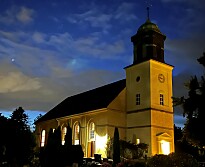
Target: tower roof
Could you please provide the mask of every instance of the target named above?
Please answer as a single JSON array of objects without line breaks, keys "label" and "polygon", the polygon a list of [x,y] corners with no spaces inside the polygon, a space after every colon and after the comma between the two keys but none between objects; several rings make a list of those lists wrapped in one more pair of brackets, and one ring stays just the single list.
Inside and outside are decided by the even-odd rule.
[{"label": "tower roof", "polygon": [[152,23],[148,18],[145,23],[140,26],[137,32],[139,33],[142,32],[150,31],[151,30],[156,32],[161,33],[161,32],[156,24]]}]

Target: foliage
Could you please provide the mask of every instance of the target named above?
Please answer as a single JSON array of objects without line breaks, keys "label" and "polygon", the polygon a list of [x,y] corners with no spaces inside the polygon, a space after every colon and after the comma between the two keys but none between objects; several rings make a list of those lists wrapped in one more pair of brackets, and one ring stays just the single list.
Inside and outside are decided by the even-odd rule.
[{"label": "foliage", "polygon": [[189,154],[193,156],[198,159],[199,157],[199,152],[197,147],[195,147],[188,142],[187,141],[184,137],[183,139],[183,136],[182,129],[178,127],[174,126],[174,135],[175,149],[175,153],[181,153],[179,154],[184,153]]},{"label": "foliage", "polygon": [[184,139],[176,141],[175,142],[175,152],[178,153],[186,153],[191,155],[198,159],[199,155],[198,154],[198,148],[193,146]]},{"label": "foliage", "polygon": [[72,130],[69,124],[69,122],[67,126],[67,131],[65,137],[65,139],[64,150],[65,148],[63,158],[65,160],[65,164],[68,164],[70,167],[72,164],[72,160],[71,158],[73,154],[71,150],[72,150]]},{"label": "foliage", "polygon": [[144,161],[142,162],[136,162],[134,165],[134,167],[147,167],[146,162]]},{"label": "foliage", "polygon": [[6,118],[0,115],[0,133],[2,134],[0,140],[0,148],[3,148],[3,151],[1,155],[1,163],[2,161],[6,161],[9,165],[13,166],[14,164],[17,166],[22,166],[30,163],[32,158],[33,158],[33,154],[35,145],[35,140],[34,135],[31,131],[29,127],[28,121],[28,117],[22,107],[20,107],[14,111],[13,112],[11,116],[11,118]]},{"label": "foliage", "polygon": [[59,126],[58,128],[54,130],[51,128],[49,131],[47,142],[46,146],[41,148],[40,153],[40,162],[42,167],[59,166],[57,167],[71,166],[73,162],[77,163],[82,164],[84,155],[81,145],[72,145],[69,140],[73,139],[72,138],[72,129],[68,130],[66,134],[67,136],[71,135],[70,138],[65,140],[65,145],[62,145],[61,141],[61,127]]},{"label": "foliage", "polygon": [[[134,159],[138,159],[144,156],[144,155],[148,148],[148,145],[144,143],[135,144],[130,142],[131,141],[119,140],[120,146],[120,157],[124,160],[132,158]],[[113,149],[113,138],[109,139],[108,138],[107,147],[107,153],[109,158],[112,158],[108,155],[110,155],[110,151],[111,153]]]},{"label": "foliage", "polygon": [[110,163],[107,162],[103,162],[102,166],[100,167],[112,167]]},{"label": "foliage", "polygon": [[152,157],[148,160],[148,167],[198,167],[198,163],[197,163],[196,159],[194,159],[191,155],[187,154],[183,154],[171,153],[173,154],[165,155],[156,155]]},{"label": "foliage", "polygon": [[159,155],[156,155],[152,157],[148,160],[148,166],[151,167],[171,167],[170,164],[171,164],[170,159],[167,155],[161,155],[163,154]]},{"label": "foliage", "polygon": [[176,142],[182,139],[183,134],[182,133],[182,129],[181,128],[174,125],[174,141]]},{"label": "foliage", "polygon": [[170,157],[171,162],[171,166],[174,167],[198,167],[198,161],[197,163],[196,159],[194,159],[192,155],[184,153],[172,153],[167,156]]},{"label": "foliage", "polygon": [[35,123],[35,122],[39,120],[39,119],[44,115],[40,114],[34,119],[34,125]]},{"label": "foliage", "polygon": [[65,137],[65,146],[68,147],[72,145],[72,130],[68,122],[67,131]]},{"label": "foliage", "polygon": [[114,132],[113,147],[113,162],[114,164],[118,164],[120,161],[120,149],[119,134],[118,129],[116,126]]},{"label": "foliage", "polygon": [[144,143],[135,144],[133,143],[122,140],[120,140],[121,151],[121,155],[122,157],[127,159],[131,158],[133,159],[137,159],[141,158],[148,148],[148,145]]},{"label": "foliage", "polygon": [[[183,138],[192,145],[199,148],[199,149],[204,151],[205,145],[205,134],[201,130],[202,127],[205,127],[205,79],[202,75],[200,80],[195,76],[190,79],[190,80],[188,84],[186,85],[189,91],[188,92],[188,96],[187,98],[183,97],[174,99],[174,103],[177,105],[181,104],[183,108],[184,112],[183,114],[186,119],[185,128],[184,126],[183,133]],[[202,57],[198,59],[199,63],[203,65],[205,68],[205,54],[204,52]]]},{"label": "foliage", "polygon": [[63,166],[59,163],[63,162],[61,160],[62,151],[61,138],[61,130],[60,125],[58,128],[54,130],[51,128],[49,131],[49,132],[46,148],[41,150],[42,151],[41,160],[42,166],[53,166],[51,165],[58,166]]}]

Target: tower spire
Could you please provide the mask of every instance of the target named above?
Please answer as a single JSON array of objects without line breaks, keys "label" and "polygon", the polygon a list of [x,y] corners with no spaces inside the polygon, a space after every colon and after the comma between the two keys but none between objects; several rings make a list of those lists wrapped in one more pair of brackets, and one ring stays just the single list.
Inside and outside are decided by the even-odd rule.
[{"label": "tower spire", "polygon": [[147,6],[147,20],[150,20],[149,13],[149,6]]},{"label": "tower spire", "polygon": [[147,2],[146,0],[146,4],[147,8],[146,7],[147,11],[147,20],[150,21],[150,7],[152,6],[151,1],[152,0],[148,0]]}]

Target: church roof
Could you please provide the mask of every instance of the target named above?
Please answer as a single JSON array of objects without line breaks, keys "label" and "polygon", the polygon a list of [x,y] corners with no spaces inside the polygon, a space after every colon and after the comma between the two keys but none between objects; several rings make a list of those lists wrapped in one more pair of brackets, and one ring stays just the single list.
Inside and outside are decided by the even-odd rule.
[{"label": "church roof", "polygon": [[98,109],[105,108],[114,100],[117,96],[126,86],[126,80],[124,79],[113,83],[84,92],[67,98],[60,103],[35,122],[36,123],[49,120],[51,119],[58,118],[75,114],[78,114]]}]

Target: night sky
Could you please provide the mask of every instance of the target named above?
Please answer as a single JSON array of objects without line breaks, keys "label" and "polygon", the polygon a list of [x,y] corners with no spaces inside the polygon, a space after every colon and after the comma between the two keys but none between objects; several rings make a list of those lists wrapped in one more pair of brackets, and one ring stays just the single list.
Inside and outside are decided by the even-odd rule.
[{"label": "night sky", "polygon": [[[3,114],[8,115],[21,105],[32,120],[40,113],[45,113],[67,97],[94,88],[125,78],[125,72],[123,68],[131,64],[133,60],[133,48],[130,37],[136,33],[139,26],[147,20],[146,1],[137,0],[0,0],[0,110]],[[163,34],[167,36],[165,43],[165,62],[174,66],[173,77],[174,95],[175,97],[187,95],[187,91],[184,85],[193,75],[202,75],[204,71],[201,65],[198,64],[197,59],[202,56],[205,49],[205,0],[149,0],[150,12],[150,17],[151,21],[157,24]],[[180,111],[178,107],[175,111],[175,124],[179,126],[182,121]]]}]

